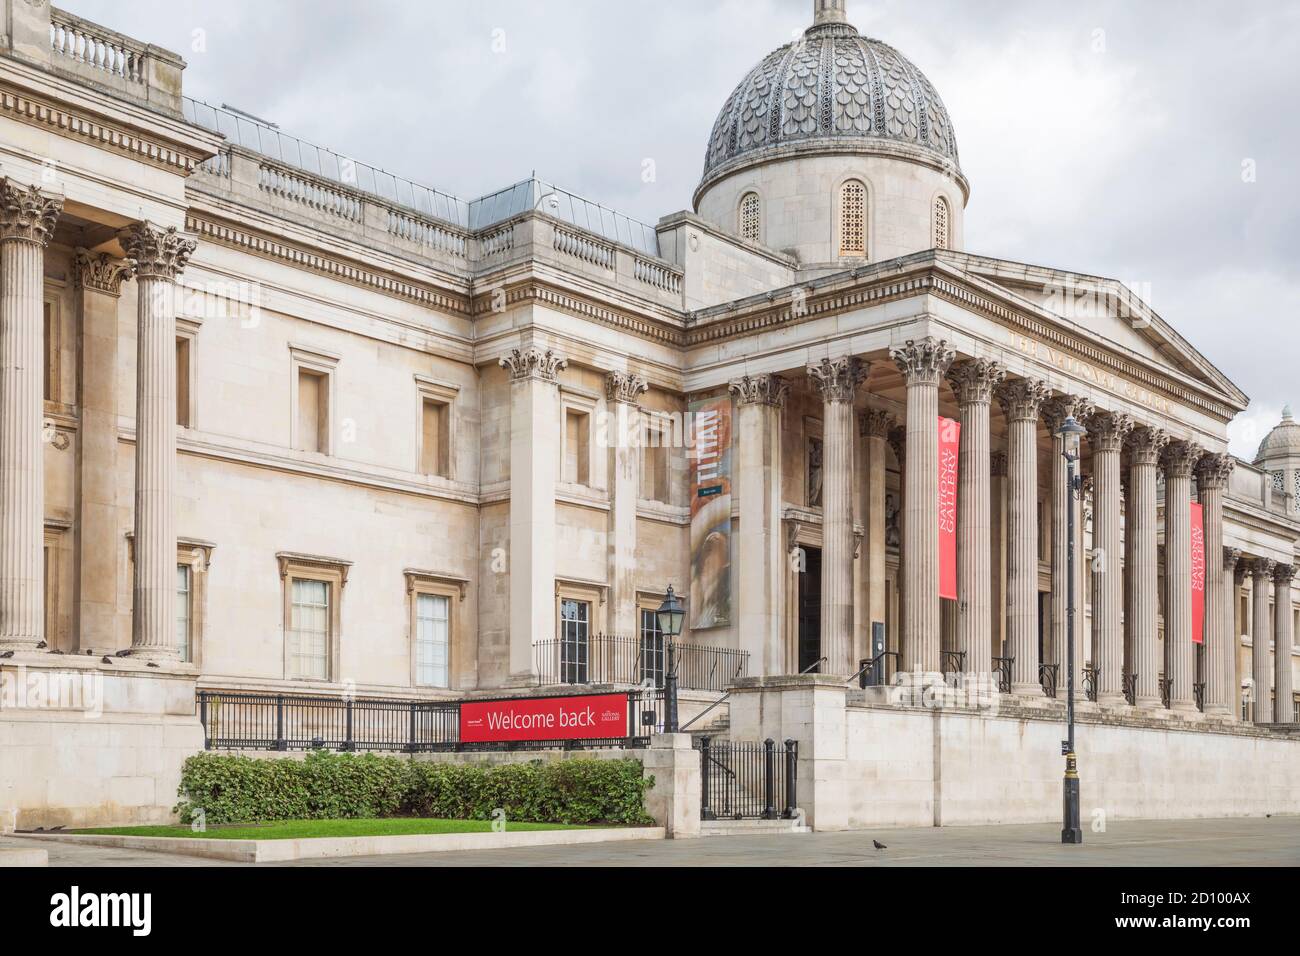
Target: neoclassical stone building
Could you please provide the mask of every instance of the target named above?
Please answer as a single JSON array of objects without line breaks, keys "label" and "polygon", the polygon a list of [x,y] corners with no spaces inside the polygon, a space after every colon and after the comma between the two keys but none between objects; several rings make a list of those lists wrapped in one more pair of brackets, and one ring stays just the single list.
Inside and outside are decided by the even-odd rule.
[{"label": "neoclassical stone building", "polygon": [[[687,643],[749,675],[875,671],[996,673],[1026,701],[1064,693],[1068,492],[1056,431],[1069,415],[1083,423],[1077,669],[1097,707],[1292,722],[1300,429],[1288,416],[1250,464],[1229,455],[1227,429],[1248,396],[1118,281],[984,256],[965,248],[963,215],[969,193],[952,121],[931,82],[894,48],[857,33],[839,0],[816,0],[809,30],[763,58],[726,99],[710,136],[693,208],[646,225],[538,179],[467,201],[296,139],[252,116],[186,98],[179,56],[34,1],[6,3],[0,78],[0,647],[30,666],[73,666],[221,689],[422,697],[582,678],[600,633],[639,641],[641,669],[663,666],[652,614],[670,583],[690,595]],[[941,506],[940,418],[960,423],[955,502]],[[940,525],[957,536],[956,599],[940,598]],[[1204,584],[1203,641],[1194,641],[1193,579]],[[1193,506],[1203,517],[1203,565],[1193,561]]]}]

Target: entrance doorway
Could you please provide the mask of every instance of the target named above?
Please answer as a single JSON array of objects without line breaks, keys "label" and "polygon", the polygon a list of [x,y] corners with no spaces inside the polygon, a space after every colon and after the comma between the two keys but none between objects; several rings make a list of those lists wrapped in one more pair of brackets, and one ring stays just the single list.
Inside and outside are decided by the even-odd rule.
[{"label": "entrance doorway", "polygon": [[812,666],[821,656],[820,641],[821,625],[821,587],[822,549],[803,546],[804,570],[798,576],[798,668],[801,672]]}]

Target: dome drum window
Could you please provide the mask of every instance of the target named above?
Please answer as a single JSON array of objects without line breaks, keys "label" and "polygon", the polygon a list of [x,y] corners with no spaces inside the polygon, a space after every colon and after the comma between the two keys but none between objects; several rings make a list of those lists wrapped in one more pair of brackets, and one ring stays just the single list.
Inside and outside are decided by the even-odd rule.
[{"label": "dome drum window", "polygon": [[950,248],[949,214],[949,207],[946,199],[941,196],[935,198],[933,216],[933,245],[935,249],[945,250]]},{"label": "dome drum window", "polygon": [[866,257],[865,228],[866,192],[865,187],[860,181],[850,180],[841,186],[840,197],[840,256]]},{"label": "dome drum window", "polygon": [[756,193],[749,192],[742,197],[739,209],[739,233],[742,239],[758,242],[760,238],[760,199]]}]

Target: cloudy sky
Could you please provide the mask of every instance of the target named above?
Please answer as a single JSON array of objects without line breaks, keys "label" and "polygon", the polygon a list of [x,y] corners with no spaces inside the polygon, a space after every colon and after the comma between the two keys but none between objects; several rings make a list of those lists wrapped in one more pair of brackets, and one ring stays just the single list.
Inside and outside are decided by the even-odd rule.
[{"label": "cloudy sky", "polygon": [[[906,53],[936,84],[956,123],[963,168],[973,187],[965,223],[968,251],[1114,277],[1129,283],[1252,397],[1252,409],[1233,426],[1233,451],[1248,458],[1286,401],[1300,404],[1300,132],[1295,99],[1300,86],[1300,3],[1283,0],[1127,0],[848,0],[851,21]],[[690,205],[711,124],[728,93],[758,59],[811,22],[811,0],[367,0],[132,0],[60,0],[60,6],[121,32],[179,51],[187,60],[186,93],[265,117],[293,134],[468,199],[536,174],[647,222]]]}]

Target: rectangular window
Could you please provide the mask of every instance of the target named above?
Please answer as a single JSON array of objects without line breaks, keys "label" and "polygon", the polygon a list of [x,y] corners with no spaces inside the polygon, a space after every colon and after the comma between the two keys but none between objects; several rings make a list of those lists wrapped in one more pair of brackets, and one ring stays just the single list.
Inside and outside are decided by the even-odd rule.
[{"label": "rectangular window", "polygon": [[416,599],[416,683],[421,686],[449,688],[449,655],[450,599],[442,595],[418,593]]},{"label": "rectangular window", "polygon": [[190,412],[190,352],[192,345],[190,338],[179,335],[176,340],[176,421],[179,426],[187,428],[192,427]]},{"label": "rectangular window", "polygon": [[291,599],[290,662],[290,677],[327,680],[330,634],[330,586],[328,582],[308,579],[293,578]]},{"label": "rectangular window", "polygon": [[427,475],[443,477],[450,477],[449,431],[450,407],[447,403],[425,398],[422,403],[421,460],[421,472]]},{"label": "rectangular window", "polygon": [[656,610],[643,608],[640,612],[640,678],[643,682],[648,679],[653,680],[655,686],[662,686],[665,674],[665,651],[663,635],[659,627]]},{"label": "rectangular window", "polygon": [[590,417],[587,413],[568,408],[565,417],[565,452],[562,479],[568,482],[585,485],[590,485],[589,427]]},{"label": "rectangular window", "polygon": [[328,453],[329,410],[328,405],[328,376],[322,373],[299,368],[297,393],[298,439],[297,448],[302,451]]},{"label": "rectangular window", "polygon": [[177,564],[177,598],[176,641],[181,661],[193,662],[193,650],[191,636],[192,603],[191,568],[185,564]]},{"label": "rectangular window", "polygon": [[588,682],[589,668],[589,651],[590,603],[571,599],[562,599],[560,629],[561,653],[560,658],[561,682],[571,684]]}]

